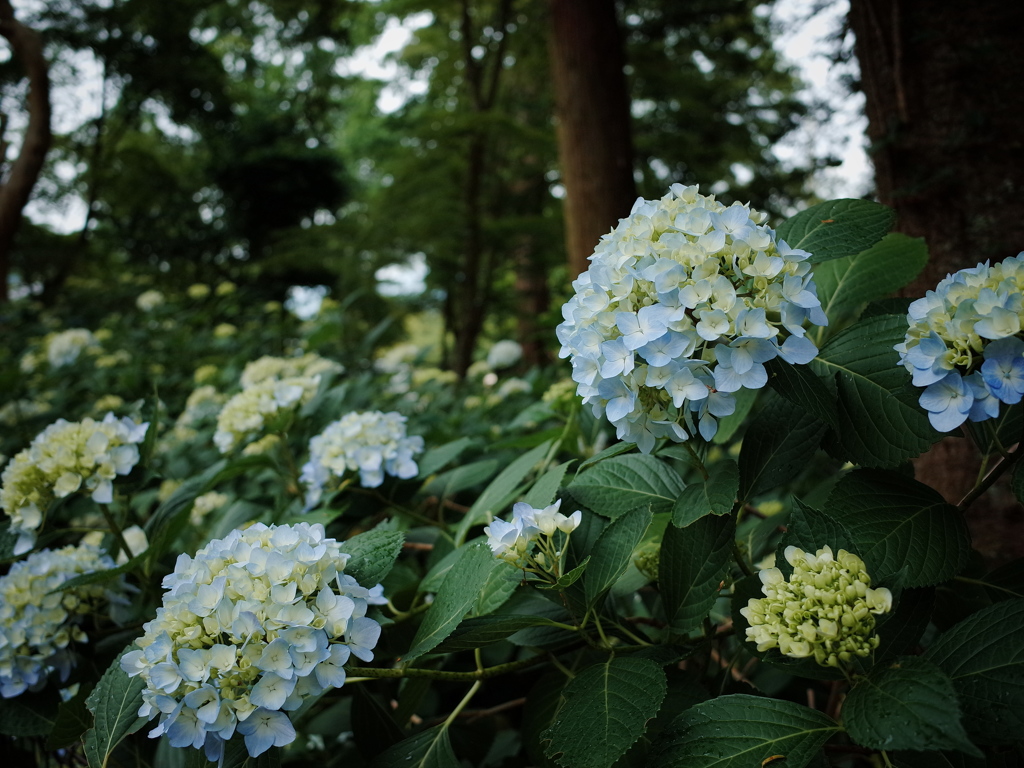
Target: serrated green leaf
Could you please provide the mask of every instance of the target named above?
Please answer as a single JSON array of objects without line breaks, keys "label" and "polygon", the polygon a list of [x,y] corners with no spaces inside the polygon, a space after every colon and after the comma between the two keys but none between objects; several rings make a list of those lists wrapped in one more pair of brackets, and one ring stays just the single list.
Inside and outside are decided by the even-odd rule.
[{"label": "serrated green leaf", "polygon": [[960,703],[965,728],[977,743],[999,744],[1017,741],[1024,730],[1024,600],[1016,599],[1001,602],[978,611],[943,634],[926,652],[924,657],[939,667],[951,678]]},{"label": "serrated green leaf", "polygon": [[544,753],[565,768],[610,768],[643,733],[646,722],[655,716],[667,690],[665,674],[660,665],[648,660],[624,657],[612,657],[605,662],[584,669],[567,684],[563,692],[564,702],[553,723],[542,735],[542,739],[550,741]]},{"label": "serrated green leaf", "polygon": [[463,437],[426,451],[423,456],[418,462],[419,473],[418,477],[423,480],[442,469],[455,459],[473,443],[472,439],[468,437]]},{"label": "serrated green leaf", "polygon": [[899,364],[894,345],[903,341],[907,330],[905,316],[884,315],[861,321],[841,332],[827,343],[815,360],[836,379],[838,427],[831,451],[839,458],[868,467],[893,467],[921,453],[943,436],[929,424],[926,412],[918,405],[921,390],[910,387],[909,373]]},{"label": "serrated green leaf", "polygon": [[604,529],[593,547],[589,564],[583,578],[585,599],[588,607],[593,607],[604,597],[618,578],[625,572],[631,561],[632,553],[641,541],[652,520],[652,514],[649,504],[626,513],[616,519]]},{"label": "serrated green leaf", "polygon": [[78,742],[82,736],[93,724],[93,717],[86,705],[86,699],[92,687],[86,689],[84,683],[81,691],[73,698],[59,705],[53,726],[46,743],[46,749],[51,750],[62,749]]},{"label": "serrated green leaf", "polygon": [[450,635],[468,612],[472,609],[481,590],[491,572],[502,562],[496,559],[485,542],[481,540],[465,546],[463,553],[447,574],[414,637],[410,651],[404,656],[404,660],[409,662],[430,651]]},{"label": "serrated green leaf", "polygon": [[394,745],[377,757],[372,764],[372,768],[460,768],[460,763],[454,754],[446,726],[442,724],[424,730]]},{"label": "serrated green leaf", "polygon": [[880,661],[892,656],[913,652],[919,641],[929,624],[935,605],[935,588],[906,588],[900,590],[892,611],[879,617],[877,631],[880,643],[875,655],[876,660]]},{"label": "serrated green leaf", "polygon": [[858,744],[875,750],[958,750],[981,757],[982,753],[970,741],[963,727],[952,680],[936,665],[919,657],[901,657],[897,662],[876,666],[867,676],[857,679],[843,705],[843,721],[849,735]]},{"label": "serrated green leaf", "polygon": [[803,408],[775,395],[765,398],[757,415],[745,434],[739,460],[741,499],[746,500],[759,493],[788,481],[805,468],[816,450],[827,427]]},{"label": "serrated green leaf", "polygon": [[557,627],[557,623],[548,618],[537,616],[509,615],[492,615],[464,619],[447,639],[434,650],[439,653],[449,653],[474,649],[500,641],[523,629],[542,626]]},{"label": "serrated green leaf", "polygon": [[923,752],[898,751],[889,755],[894,768],[996,768],[983,758],[972,757],[958,752],[949,752],[943,753],[931,751]]},{"label": "serrated green leaf", "polygon": [[74,589],[91,584],[99,584],[114,580],[125,573],[129,572],[149,558],[148,549],[120,565],[113,568],[86,573],[69,579],[50,592],[53,593]]},{"label": "serrated green leaf", "polygon": [[832,516],[844,524],[850,533],[854,547],[852,551],[863,559],[874,581],[883,582],[904,568],[908,570],[902,586],[915,587],[934,585],[952,578],[966,565],[970,550],[970,537],[962,515],[931,488],[900,474],[878,470],[855,470],[841,479],[832,490],[827,505]]},{"label": "serrated green leaf", "polygon": [[769,376],[769,384],[773,390],[790,402],[803,408],[820,421],[834,429],[838,427],[836,412],[836,396],[829,388],[813,371],[810,366],[790,364],[781,358],[776,358],[764,364]]},{"label": "serrated green leaf", "polygon": [[371,587],[382,581],[390,571],[404,544],[405,534],[399,531],[383,530],[370,530],[359,534],[341,543],[341,552],[351,555],[345,567],[345,573],[353,577],[362,585]]},{"label": "serrated green leaf", "polygon": [[846,526],[831,516],[810,507],[794,497],[793,509],[790,513],[786,532],[780,541],[776,551],[775,563],[787,578],[792,572],[792,567],[784,557],[786,547],[793,546],[813,554],[826,545],[832,548],[833,552],[843,549],[856,553],[856,545]]},{"label": "serrated green leaf", "polygon": [[110,665],[86,700],[86,705],[94,717],[94,726],[86,732],[84,743],[86,757],[91,768],[100,768],[105,765],[108,756],[125,737],[143,724],[145,720],[139,717],[138,712],[143,703],[142,692],[146,684],[142,676],[129,677],[121,668],[120,661],[123,654],[134,648],[133,644],[125,649]]},{"label": "serrated green leaf", "polygon": [[1024,598],[1024,559],[1017,559],[995,569],[980,579],[973,579],[968,581],[978,584],[983,587],[990,598],[994,602],[1017,598]]},{"label": "serrated green leaf", "polygon": [[816,263],[858,254],[880,241],[890,229],[895,219],[895,212],[883,205],[869,201],[852,199],[838,199],[812,206],[781,223],[776,229],[778,238],[784,240],[793,248],[811,252],[809,263]]},{"label": "serrated green leaf", "polygon": [[672,507],[672,523],[679,527],[684,527],[706,515],[727,515],[731,513],[739,487],[739,468],[733,460],[724,460],[713,465],[708,469],[709,477],[705,483],[695,483],[685,487]]},{"label": "serrated green leaf", "polygon": [[586,470],[610,458],[623,454],[632,452],[637,450],[637,446],[633,443],[617,442],[599,452],[585,461],[577,468],[576,475],[577,476]]},{"label": "serrated green leaf", "polygon": [[567,588],[572,585],[581,578],[588,565],[591,557],[588,555],[576,566],[568,572],[563,574],[552,584],[536,584],[537,588],[544,590],[562,590]]},{"label": "serrated green leaf", "polygon": [[45,691],[37,693],[26,692],[9,699],[0,699],[0,734],[15,737],[30,737],[45,736],[52,732],[58,712],[58,700],[53,691]]},{"label": "serrated green leaf", "polygon": [[575,462],[571,460],[551,468],[540,477],[523,497],[524,502],[537,509],[541,509],[548,506],[553,502],[568,469]]},{"label": "serrated green leaf", "polygon": [[719,597],[720,586],[728,571],[735,534],[734,517],[705,516],[685,527],[670,524],[665,531],[659,562],[659,585],[667,621],[671,632],[683,634],[699,626]]},{"label": "serrated green leaf", "polygon": [[489,614],[501,607],[509,598],[522,581],[523,572],[508,562],[500,561],[498,565],[491,571],[481,589],[472,612],[477,616]]},{"label": "serrated green leaf", "polygon": [[816,330],[816,337],[819,343],[826,337],[855,319],[868,303],[881,299],[906,285],[916,277],[927,262],[928,250],[924,240],[893,232],[886,235],[879,242],[860,253],[818,264],[814,269],[814,279],[822,308],[829,319],[829,326]]},{"label": "serrated green leaf", "polygon": [[633,509],[649,503],[654,513],[669,511],[684,487],[684,483],[677,473],[656,457],[642,454],[630,454],[610,458],[582,473],[567,487],[567,491],[579,502],[598,514],[614,519]]},{"label": "serrated green leaf", "polygon": [[805,768],[816,756],[829,737],[841,729],[834,721],[822,713],[788,701],[734,693],[696,705],[679,716],[667,729],[655,747],[653,768],[756,768],[770,757],[784,755],[786,768]]},{"label": "serrated green leaf", "polygon": [[518,494],[520,485],[547,453],[551,441],[546,441],[518,458],[501,471],[498,475],[484,490],[458,524],[454,537],[457,547],[465,541],[469,531],[473,526],[484,522],[491,516],[501,513],[513,500]]},{"label": "serrated green leaf", "polygon": [[372,759],[387,749],[403,740],[404,734],[392,716],[390,711],[379,703],[377,699],[367,691],[365,686],[355,686],[353,706],[351,708],[351,720],[353,739],[361,755],[367,759]]}]

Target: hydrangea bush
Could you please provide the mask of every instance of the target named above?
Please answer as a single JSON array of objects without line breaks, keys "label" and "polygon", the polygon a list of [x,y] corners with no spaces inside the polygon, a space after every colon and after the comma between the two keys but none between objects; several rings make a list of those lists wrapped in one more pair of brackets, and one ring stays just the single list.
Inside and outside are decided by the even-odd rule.
[{"label": "hydrangea bush", "polygon": [[[1001,476],[1011,482],[996,493],[1024,495],[1020,256],[956,273],[916,302],[885,298],[913,280],[928,258],[923,242],[889,232],[892,212],[857,199],[825,202],[775,224],[753,209],[676,185],[661,200],[643,201],[601,242],[550,337],[568,359],[546,370],[525,370],[512,343],[494,342],[459,382],[431,349],[394,336],[374,350],[351,302],[326,301],[322,316],[301,322],[243,285],[197,283],[183,291],[152,279],[96,284],[94,296],[121,292],[105,314],[91,301],[73,322],[46,314],[11,337],[6,392],[0,394],[3,523],[0,533],[0,750],[13,764],[217,768],[276,766],[652,768],[1009,768],[1021,755],[1024,565],[993,560],[967,527]],[[979,479],[951,501],[914,477],[911,462],[955,427],[978,447]],[[42,362],[23,372],[19,360],[43,352],[40,340],[79,324],[93,328],[97,346],[71,376]],[[96,422],[89,414],[99,401],[119,413]]]}]

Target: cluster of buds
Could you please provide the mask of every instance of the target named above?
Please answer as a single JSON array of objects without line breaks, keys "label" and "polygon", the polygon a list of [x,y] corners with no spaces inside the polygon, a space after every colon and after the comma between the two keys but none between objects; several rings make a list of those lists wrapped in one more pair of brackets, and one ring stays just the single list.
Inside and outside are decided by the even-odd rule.
[{"label": "cluster of buds", "polygon": [[[568,535],[579,526],[583,514],[578,510],[568,517],[558,511],[561,503],[560,499],[543,509],[537,509],[524,502],[513,505],[513,519],[508,522],[496,518],[484,530],[490,547],[495,556],[517,567],[544,577],[551,576],[557,579],[561,575],[560,571]],[[567,536],[560,548],[556,543],[555,535],[559,530]],[[538,551],[532,550],[536,542]]]},{"label": "cluster of buds", "polygon": [[223,455],[240,446],[244,446],[260,437],[263,430],[291,418],[300,407],[311,401],[320,386],[320,377],[315,375],[308,377],[292,377],[279,380],[270,378],[246,388],[228,400],[218,416],[214,444]]},{"label": "cluster of buds", "polygon": [[893,598],[887,588],[870,588],[871,581],[861,558],[842,549],[835,556],[827,545],[812,555],[796,547],[786,547],[785,558],[794,569],[788,582],[777,567],[760,570],[764,598],[751,600],[740,612],[749,623],[746,633],[747,640],[756,643],[759,651],[777,648],[784,655],[796,658],[812,658],[823,666],[840,667],[852,661],[854,657],[867,657],[877,648],[879,640],[875,630],[875,615],[889,612]]}]

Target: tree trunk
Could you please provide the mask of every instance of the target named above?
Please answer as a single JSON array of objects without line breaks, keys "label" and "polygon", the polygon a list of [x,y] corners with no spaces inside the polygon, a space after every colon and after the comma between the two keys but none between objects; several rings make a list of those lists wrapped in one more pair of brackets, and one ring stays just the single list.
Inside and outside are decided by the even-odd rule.
[{"label": "tree trunk", "polygon": [[[937,3],[926,0],[851,0],[849,21],[856,35],[856,52],[860,63],[879,200],[897,210],[897,230],[926,240],[932,257],[919,278],[902,292],[919,298],[949,273],[987,260],[998,261],[1024,250],[1024,143],[1022,137],[1024,58],[1020,51],[1019,31],[1024,23],[1024,5],[1003,0],[978,0],[972,3]],[[997,490],[971,509],[976,545],[993,561],[1024,555],[1020,507]],[[955,502],[973,485],[979,462],[968,440],[947,438],[916,462],[916,476]],[[1007,525],[1017,531],[1007,536]]]},{"label": "tree trunk", "polygon": [[[0,303],[7,302],[11,247],[22,218],[22,212],[38,177],[51,141],[48,67],[44,57],[42,44],[37,34],[16,20],[9,0],[0,0],[0,33],[10,44],[15,58],[21,61],[29,81],[28,104],[28,123],[19,153],[0,188]],[[0,135],[0,145],[6,151],[6,144]]]},{"label": "tree trunk", "polygon": [[614,0],[549,0],[551,21],[550,58],[556,105],[558,151],[565,196],[565,226],[570,274],[575,276],[586,270],[590,256],[601,237],[629,212],[636,195],[632,164],[633,160],[630,102],[624,71],[625,57],[622,37],[617,21]]}]

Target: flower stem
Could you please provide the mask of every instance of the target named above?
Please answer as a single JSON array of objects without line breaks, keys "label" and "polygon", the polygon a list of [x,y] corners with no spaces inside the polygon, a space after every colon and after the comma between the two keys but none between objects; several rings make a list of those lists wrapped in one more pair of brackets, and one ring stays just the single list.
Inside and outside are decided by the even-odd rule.
[{"label": "flower stem", "polygon": [[487,679],[542,663],[547,659],[547,655],[538,655],[529,658],[485,668],[470,672],[461,672],[410,667],[402,668],[380,668],[348,667],[348,673],[355,677],[378,678],[421,678],[450,681],[473,681]]}]

